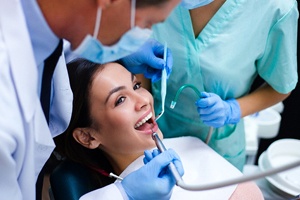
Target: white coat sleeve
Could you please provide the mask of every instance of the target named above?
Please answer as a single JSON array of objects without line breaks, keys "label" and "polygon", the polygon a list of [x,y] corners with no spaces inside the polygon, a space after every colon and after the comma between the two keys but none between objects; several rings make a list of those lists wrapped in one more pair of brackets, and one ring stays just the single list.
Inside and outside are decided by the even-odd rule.
[{"label": "white coat sleeve", "polygon": [[[0,111],[1,115],[0,120],[0,195],[0,199],[21,199],[29,196],[22,195],[21,187],[18,181],[19,175],[21,170],[21,165],[19,165],[17,161],[19,160],[20,164],[24,158],[25,139],[25,135],[20,127],[23,127],[20,117],[18,109],[18,104],[16,94],[12,80],[10,74],[9,60],[5,44],[2,39],[2,32],[0,29],[0,99]],[[18,151],[19,148],[22,151]]]},{"label": "white coat sleeve", "polygon": [[124,195],[123,192],[125,191],[120,190],[118,186],[119,183],[114,183],[105,187],[95,190],[84,195],[79,199],[82,200],[95,200],[99,199],[112,200],[125,200],[129,198],[122,196]]}]

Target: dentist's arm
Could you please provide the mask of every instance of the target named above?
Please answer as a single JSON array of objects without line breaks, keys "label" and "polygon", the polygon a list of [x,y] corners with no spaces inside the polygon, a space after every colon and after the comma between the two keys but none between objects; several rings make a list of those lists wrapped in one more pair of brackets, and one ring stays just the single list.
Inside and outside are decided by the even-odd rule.
[{"label": "dentist's arm", "polygon": [[135,200],[155,199],[164,200],[169,200],[172,193],[172,190],[176,183],[176,182],[173,176],[169,171],[167,167],[170,162],[173,162],[181,176],[183,173],[183,167],[179,157],[174,151],[170,149],[158,155],[158,153],[149,157],[147,151],[145,153],[146,160],[144,159],[145,164],[142,167],[126,176],[123,181],[114,183],[107,186],[103,188],[98,189],[88,193],[81,197],[80,200],[92,200],[96,199],[117,200],[128,200],[126,199]]},{"label": "dentist's arm", "polygon": [[[172,190],[176,183],[176,181],[171,173],[167,167],[171,161],[173,162],[182,177],[183,173],[183,167],[179,157],[172,149],[171,149],[159,154],[157,154],[150,159],[144,160],[146,164],[138,170],[128,175],[124,179],[121,183],[128,196],[130,200],[137,200],[152,199],[169,200],[172,194]],[[147,150],[145,153],[145,157],[147,157]]]}]

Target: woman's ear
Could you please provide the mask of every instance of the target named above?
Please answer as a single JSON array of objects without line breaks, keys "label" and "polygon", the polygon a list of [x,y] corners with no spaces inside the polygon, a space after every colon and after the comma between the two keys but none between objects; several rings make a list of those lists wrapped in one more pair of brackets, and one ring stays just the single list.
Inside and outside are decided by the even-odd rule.
[{"label": "woman's ear", "polygon": [[92,149],[98,148],[101,143],[100,140],[92,136],[95,134],[95,130],[91,128],[76,128],[73,132],[73,137],[78,143],[87,148]]}]

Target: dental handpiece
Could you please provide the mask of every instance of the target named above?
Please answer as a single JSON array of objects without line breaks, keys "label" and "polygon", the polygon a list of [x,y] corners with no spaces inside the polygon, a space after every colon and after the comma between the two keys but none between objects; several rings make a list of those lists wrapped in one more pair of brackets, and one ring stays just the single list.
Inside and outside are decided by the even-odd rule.
[{"label": "dental handpiece", "polygon": [[[174,163],[171,162],[168,166],[169,169],[173,175],[176,181],[177,186],[178,184],[178,183],[183,181],[182,178],[176,168],[174,164]],[[160,139],[157,133],[155,132],[153,132],[152,137],[155,142],[158,149],[162,152],[166,151],[166,149],[164,145]]]},{"label": "dental handpiece", "polygon": [[[182,178],[179,174],[174,164],[171,162],[168,166],[169,169],[173,175],[176,181],[176,185],[182,188],[183,189],[191,191],[198,191],[209,190],[223,187],[227,186],[241,183],[251,181],[275,174],[295,167],[299,167],[300,165],[300,160],[295,162],[286,164],[286,165],[271,169],[265,171],[250,175],[245,175],[240,177],[232,178],[228,180],[225,180],[213,183],[199,184],[193,185],[185,183]],[[153,132],[152,137],[156,144],[158,148],[163,153],[166,149],[164,145],[158,136],[157,132]]]}]

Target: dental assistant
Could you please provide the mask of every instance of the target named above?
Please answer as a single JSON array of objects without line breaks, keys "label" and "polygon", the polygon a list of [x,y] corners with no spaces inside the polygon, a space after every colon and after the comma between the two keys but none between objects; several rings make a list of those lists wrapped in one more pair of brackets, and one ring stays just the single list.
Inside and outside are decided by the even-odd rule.
[{"label": "dental assistant", "polygon": [[[22,199],[31,200],[36,199],[35,188],[36,181],[40,171],[53,150],[55,145],[52,138],[63,132],[68,125],[70,119],[72,107],[72,94],[69,84],[64,55],[59,52],[57,65],[50,83],[51,90],[49,107],[49,115],[43,112],[40,100],[43,79],[44,61],[56,48],[62,39],[69,41],[73,50],[77,55],[91,60],[95,62],[107,62],[111,60],[123,58],[123,62],[131,71],[143,73],[154,81],[160,78],[159,73],[165,64],[162,58],[163,46],[153,40],[147,40],[152,25],[164,20],[180,0],[158,1],[137,0],[137,2],[128,0],[93,0],[89,1],[81,0],[74,1],[44,0],[0,0],[0,112],[2,116],[0,122],[0,199]],[[165,66],[170,70],[171,54]],[[170,156],[163,161],[169,162]],[[136,39],[135,35],[142,36]],[[161,165],[158,161],[155,165]],[[153,67],[153,71],[148,69]]]},{"label": "dental assistant", "polygon": [[[250,114],[257,112],[284,100],[296,86],[298,80],[296,52],[297,38],[297,23],[298,17],[297,2],[293,0],[265,0],[261,1],[245,0],[215,0],[205,6],[199,7],[196,1],[184,1],[175,9],[164,23],[156,25],[153,29],[154,33],[153,37],[163,43],[166,42],[171,50],[174,57],[173,71],[168,80],[167,89],[165,114],[157,121],[165,137],[174,137],[190,135],[198,137],[205,141],[210,126],[215,128],[209,146],[242,171],[245,161],[245,139],[244,126],[242,118]],[[169,106],[174,98],[177,91],[183,84],[192,84],[201,92],[201,99],[191,90],[187,89],[182,92],[174,109],[170,109]],[[155,112],[160,113],[160,83],[152,83],[152,90],[155,100]],[[254,81],[259,75],[265,82],[262,86],[250,93],[249,92]]]}]

